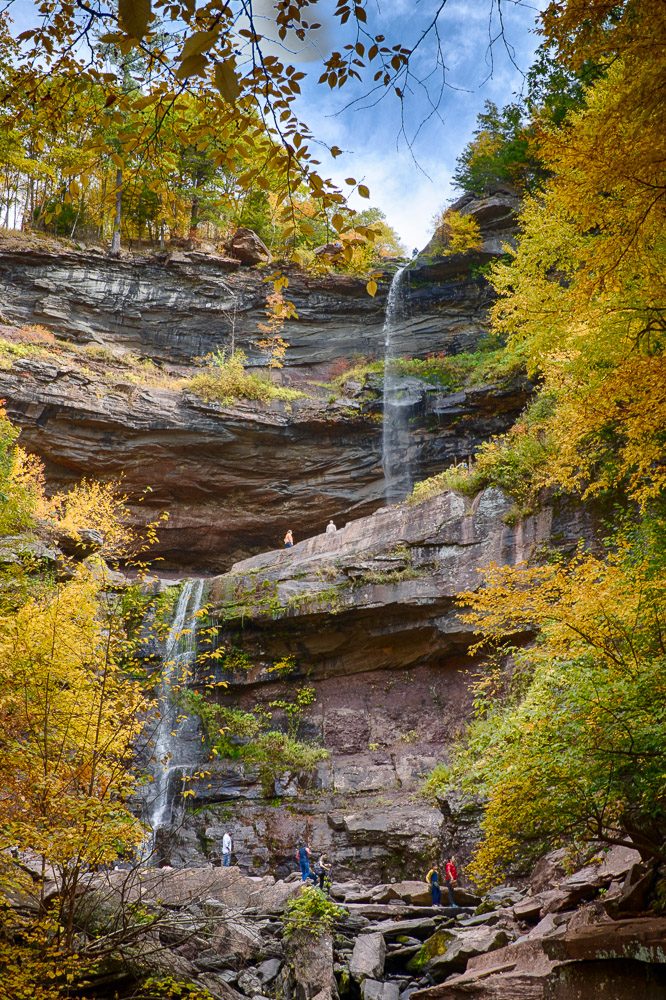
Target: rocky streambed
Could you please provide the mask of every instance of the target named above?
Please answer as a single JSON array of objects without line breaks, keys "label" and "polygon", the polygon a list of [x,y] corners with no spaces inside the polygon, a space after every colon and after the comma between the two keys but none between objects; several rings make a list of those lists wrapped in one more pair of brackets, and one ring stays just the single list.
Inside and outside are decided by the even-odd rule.
[{"label": "rocky streambed", "polygon": [[[89,875],[81,890],[76,915],[82,953],[99,957],[88,991],[98,998],[127,996],[151,976],[207,989],[215,1000],[359,1000],[459,1000],[470,997],[506,1000],[634,1000],[637,990],[645,1000],[662,1000],[666,986],[666,918],[647,915],[643,910],[656,874],[632,850],[614,847],[571,875],[564,874],[561,851],[540,862],[527,886],[520,890],[504,884],[481,898],[463,889],[456,889],[457,906],[432,907],[424,881],[398,881],[377,885],[332,880],[329,899],[338,905],[329,928],[312,921],[294,932],[290,908],[304,891],[296,872],[283,879],[251,876],[237,868],[134,869]],[[28,912],[38,896],[54,901],[59,886],[35,871],[33,889],[14,900],[17,907]],[[30,859],[16,861],[23,873],[30,870]]]}]

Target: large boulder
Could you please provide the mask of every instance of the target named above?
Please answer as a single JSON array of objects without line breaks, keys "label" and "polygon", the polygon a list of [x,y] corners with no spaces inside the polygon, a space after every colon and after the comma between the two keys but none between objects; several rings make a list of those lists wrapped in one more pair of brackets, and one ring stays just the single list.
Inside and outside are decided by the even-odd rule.
[{"label": "large boulder", "polygon": [[415,972],[425,969],[435,980],[440,980],[455,971],[461,971],[466,968],[468,960],[474,956],[482,955],[506,946],[509,941],[509,935],[506,930],[496,927],[480,927],[439,930],[425,942],[422,948],[410,962],[408,968]]},{"label": "large boulder", "polygon": [[427,883],[415,880],[380,885],[374,888],[371,895],[372,901],[383,902],[399,899],[413,905],[428,905],[431,901],[431,894]]},{"label": "large boulder", "polygon": [[296,934],[290,940],[288,946],[288,971],[284,969],[282,975],[286,980],[281,984],[282,992],[299,1000],[337,1000],[337,990],[333,966],[333,940],[328,933],[315,938],[306,934]]},{"label": "large boulder", "polygon": [[227,244],[227,249],[231,256],[239,260],[245,265],[253,265],[270,262],[272,258],[269,250],[257,234],[251,229],[241,227],[236,231]]},{"label": "large boulder", "polygon": [[398,1000],[400,994],[399,987],[396,983],[386,982],[382,982],[371,979],[367,979],[362,983],[361,990],[361,994],[362,1000]]},{"label": "large boulder", "polygon": [[384,938],[381,933],[363,933],[357,937],[349,966],[351,974],[358,982],[362,982],[365,978],[376,979],[383,975],[386,950]]}]

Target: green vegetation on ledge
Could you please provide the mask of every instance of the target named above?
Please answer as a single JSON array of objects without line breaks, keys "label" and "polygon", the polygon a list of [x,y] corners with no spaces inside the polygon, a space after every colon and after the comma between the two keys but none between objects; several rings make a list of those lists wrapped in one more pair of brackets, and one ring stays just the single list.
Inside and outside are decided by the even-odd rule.
[{"label": "green vegetation on ledge", "polygon": [[[257,767],[264,792],[268,796],[273,794],[275,780],[286,773],[306,773],[315,769],[318,763],[328,757],[328,753],[323,747],[299,739],[299,730],[305,709],[316,700],[313,688],[304,687],[298,690],[292,700],[278,699],[271,702],[267,708],[260,707],[247,711],[231,706],[224,706],[211,701],[203,693],[188,691],[181,696],[183,707],[200,718],[211,754],[215,757],[236,759]],[[286,732],[278,728],[272,723],[276,711],[286,719]]]},{"label": "green vegetation on ledge", "polygon": [[471,465],[457,464],[436,475],[416,484],[406,503],[413,505],[421,503],[449,489],[473,497],[484,488],[494,486],[500,488],[517,502],[512,517],[516,519],[526,516],[534,510],[544,481],[544,474],[552,449],[547,423],[554,411],[554,403],[550,397],[542,393],[527,409],[518,422],[507,433],[482,444]]},{"label": "green vegetation on ledge", "polygon": [[248,372],[245,367],[247,359],[245,353],[239,350],[228,356],[222,351],[210,356],[210,364],[205,370],[191,378],[184,387],[200,396],[205,402],[225,405],[239,399],[257,400],[265,403],[275,399],[289,402],[306,397],[304,392],[273,384],[267,375]]}]

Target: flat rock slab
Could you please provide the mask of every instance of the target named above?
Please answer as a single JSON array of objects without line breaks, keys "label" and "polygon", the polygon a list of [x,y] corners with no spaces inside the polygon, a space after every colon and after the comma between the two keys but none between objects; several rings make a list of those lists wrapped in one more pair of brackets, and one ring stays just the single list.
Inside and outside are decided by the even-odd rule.
[{"label": "flat rock slab", "polygon": [[425,917],[421,919],[393,920],[386,920],[374,925],[373,930],[382,934],[386,940],[393,940],[402,935],[408,935],[422,938],[426,938],[435,931],[436,925],[435,920],[429,917]]},{"label": "flat rock slab", "polygon": [[393,904],[363,903],[345,903],[345,907],[351,914],[364,916],[372,920],[400,920],[413,918],[430,917],[444,913],[451,909],[451,913],[458,912],[449,908],[417,907],[397,903]]},{"label": "flat rock slab", "polygon": [[549,956],[563,960],[570,959],[583,960],[617,958],[634,959],[645,963],[666,964],[666,917],[647,917],[599,923],[581,927],[571,931],[560,938],[543,941],[543,948]]}]

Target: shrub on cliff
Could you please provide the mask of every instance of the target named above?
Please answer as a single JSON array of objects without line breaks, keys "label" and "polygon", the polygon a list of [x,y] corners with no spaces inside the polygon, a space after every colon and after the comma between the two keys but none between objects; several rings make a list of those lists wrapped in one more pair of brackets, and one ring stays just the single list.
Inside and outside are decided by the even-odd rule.
[{"label": "shrub on cliff", "polygon": [[[240,708],[216,704],[200,692],[187,692],[182,699],[186,710],[199,715],[212,756],[238,759],[256,767],[265,795],[273,795],[276,779],[289,775],[306,773],[314,770],[319,762],[328,757],[328,752],[321,746],[299,738],[299,730],[305,708],[315,701],[314,689],[305,687],[295,692],[293,701],[279,700],[270,702],[268,708],[258,707],[251,711],[245,711]],[[286,717],[286,733],[273,723],[274,710]]]},{"label": "shrub on cliff", "polygon": [[482,249],[483,241],[479,224],[473,216],[464,214],[448,208],[435,220],[435,231],[433,239],[432,252],[441,256],[447,256]]},{"label": "shrub on cliff", "polygon": [[304,397],[305,393],[288,388],[274,385],[267,376],[248,372],[245,367],[247,358],[243,351],[235,351],[231,356],[221,351],[209,356],[209,367],[191,378],[184,388],[197,394],[206,402],[227,405],[239,399],[253,400],[267,403],[274,399],[290,401]]}]

